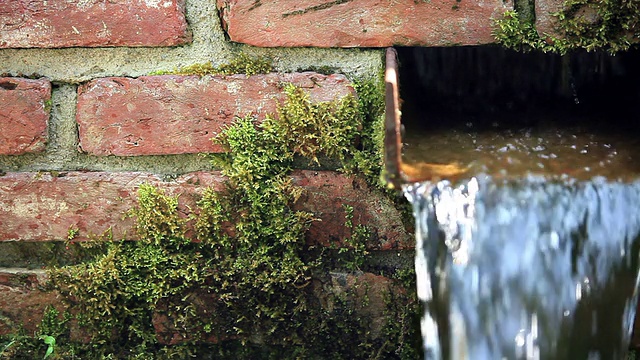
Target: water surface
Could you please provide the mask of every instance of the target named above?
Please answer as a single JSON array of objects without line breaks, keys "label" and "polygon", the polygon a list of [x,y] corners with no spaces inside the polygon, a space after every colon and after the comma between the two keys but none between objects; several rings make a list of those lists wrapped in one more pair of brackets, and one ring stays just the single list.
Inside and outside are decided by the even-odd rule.
[{"label": "water surface", "polygon": [[549,177],[587,180],[599,175],[611,180],[631,181],[640,177],[640,137],[637,130],[619,123],[613,123],[604,115],[576,115],[558,113],[525,117],[515,114],[477,118],[469,115],[443,121],[436,115],[424,118],[422,126],[409,127],[403,137],[403,160],[411,166],[421,162],[434,163],[456,163],[469,169],[468,175],[488,174],[495,178],[520,178],[529,174],[543,175]]}]

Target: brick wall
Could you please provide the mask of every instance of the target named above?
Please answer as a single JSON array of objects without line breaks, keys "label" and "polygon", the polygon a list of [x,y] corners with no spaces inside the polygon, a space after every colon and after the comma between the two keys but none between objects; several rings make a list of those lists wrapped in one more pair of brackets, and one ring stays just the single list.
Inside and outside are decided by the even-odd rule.
[{"label": "brick wall", "polygon": [[[11,323],[21,323],[33,330],[46,304],[55,303],[57,298],[33,285],[47,281],[39,268],[50,250],[37,244],[58,244],[66,239],[70,228],[78,229],[77,241],[112,228],[115,238],[133,238],[132,219],[122,220],[122,213],[135,205],[138,185],[148,182],[180,197],[183,210],[195,202],[206,186],[220,188],[225,179],[201,154],[222,151],[209,140],[236,117],[251,113],[260,118],[272,112],[283,98],[280,83],[293,83],[309,92],[313,101],[327,101],[354,93],[352,80],[377,74],[382,70],[382,47],[395,45],[418,46],[478,45],[492,43],[492,19],[515,7],[511,0],[468,1],[452,0],[415,1],[345,0],[334,1],[246,0],[136,0],[120,2],[0,0],[0,239],[2,252],[16,256],[0,256],[0,307],[7,320],[0,328],[4,333],[11,331]],[[357,179],[329,169],[298,169],[292,173],[293,181],[308,191],[301,208],[312,212],[323,221],[314,223],[307,235],[310,242],[324,245],[348,235],[343,204],[354,206],[354,222],[375,228],[375,241],[367,245],[382,264],[410,254],[411,238],[391,200]],[[275,72],[262,75],[149,75],[201,63],[224,64],[240,52],[272,58]],[[558,1],[540,1],[540,26],[551,26],[545,10],[557,8]],[[386,283],[389,279],[367,274],[361,278],[374,283]],[[308,70],[325,69],[322,74]]]},{"label": "brick wall", "polygon": [[[243,47],[226,40],[218,20],[218,10],[206,1],[140,1],[126,2],[91,2],[50,4],[21,1],[0,3],[0,49],[0,96],[3,127],[0,144],[0,166],[2,170],[0,239],[7,241],[62,241],[70,224],[78,225],[80,237],[101,232],[111,226],[125,233],[128,225],[103,210],[112,205],[114,214],[131,205],[137,184],[149,181],[187,193],[199,192],[188,185],[191,177],[207,178],[203,183],[214,186],[221,181],[208,161],[197,154],[222,151],[211,140],[223,127],[232,123],[235,117],[251,113],[260,118],[273,112],[284,97],[280,83],[293,83],[309,92],[313,101],[329,101],[355,92],[349,79],[378,72],[381,66],[379,51],[284,49],[273,51]],[[277,66],[274,73],[253,76],[239,75],[164,75],[148,76],[154,72],[171,70],[198,63],[223,64],[241,51],[272,58]],[[328,176],[348,186],[347,178],[331,170],[316,177]],[[335,69],[335,74],[325,75],[305,70],[319,67]],[[169,175],[185,177],[172,181],[161,181]],[[117,196],[131,201],[113,202]]]},{"label": "brick wall", "polygon": [[[133,219],[123,219],[122,214],[136,205],[137,188],[146,182],[180,197],[180,211],[188,212],[205,188],[221,189],[226,179],[201,154],[223,151],[210,140],[237,117],[252,114],[259,119],[274,112],[284,98],[282,83],[292,83],[309,93],[313,102],[336,100],[355,91],[351,80],[376,75],[382,68],[381,50],[299,48],[261,49],[230,42],[219,21],[219,12],[212,2],[175,0],[111,2],[37,2],[21,1],[0,1],[0,194],[0,294],[0,335],[15,332],[20,325],[34,332],[48,304],[59,305],[60,297],[42,288],[48,283],[43,268],[62,253],[70,228],[77,232],[74,240],[81,241],[112,228],[114,239],[136,239]],[[399,254],[405,259],[412,240],[391,200],[357,178],[334,171],[330,166],[314,170],[305,165],[291,174],[295,184],[305,188],[304,199],[297,204],[299,210],[311,211],[317,219],[307,233],[308,243],[326,246],[350,235],[351,230],[345,226],[345,204],[354,208],[354,224],[367,224],[376,236],[367,247],[397,261]],[[228,62],[240,53],[273,59],[273,73],[256,75],[148,75],[209,62],[215,67]],[[375,289],[389,281],[384,276],[356,275]],[[322,74],[308,70],[329,69]]]}]

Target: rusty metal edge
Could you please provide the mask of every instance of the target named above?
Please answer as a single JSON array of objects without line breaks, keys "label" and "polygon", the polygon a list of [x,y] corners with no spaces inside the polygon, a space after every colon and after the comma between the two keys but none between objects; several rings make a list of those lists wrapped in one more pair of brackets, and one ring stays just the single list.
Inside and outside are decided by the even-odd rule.
[{"label": "rusty metal edge", "polygon": [[385,86],[385,126],[384,149],[385,179],[389,187],[400,189],[405,180],[402,171],[402,152],[402,143],[400,130],[401,126],[400,120],[401,116],[399,96],[398,57],[395,48],[389,47],[386,51]]}]

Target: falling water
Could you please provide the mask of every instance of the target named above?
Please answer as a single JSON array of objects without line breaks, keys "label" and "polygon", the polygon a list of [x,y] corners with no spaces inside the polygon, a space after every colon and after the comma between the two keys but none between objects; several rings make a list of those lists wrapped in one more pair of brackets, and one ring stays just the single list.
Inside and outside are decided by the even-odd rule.
[{"label": "falling water", "polygon": [[426,359],[621,359],[625,354],[631,334],[637,301],[640,218],[640,183],[607,182],[603,177],[588,181],[552,180],[533,176],[499,181],[486,176],[476,176],[456,186],[446,181],[405,185],[404,193],[412,204],[416,222],[416,267],[419,297],[425,305],[425,313],[421,323]]}]

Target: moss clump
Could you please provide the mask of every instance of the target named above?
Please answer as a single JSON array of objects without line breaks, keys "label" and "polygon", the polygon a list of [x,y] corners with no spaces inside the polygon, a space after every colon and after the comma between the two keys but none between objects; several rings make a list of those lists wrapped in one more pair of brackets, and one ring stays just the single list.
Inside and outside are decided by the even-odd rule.
[{"label": "moss clump", "polygon": [[284,149],[290,149],[293,154],[309,158],[317,163],[319,155],[339,160],[342,164],[357,151],[355,144],[359,141],[358,137],[362,129],[362,117],[358,107],[356,98],[350,95],[333,102],[312,103],[308,93],[288,83],[283,90],[287,98],[283,106],[278,107],[276,116],[268,116],[266,120],[261,127],[268,133],[272,133],[280,139],[281,144]]},{"label": "moss clump", "polygon": [[381,189],[386,186],[386,182],[383,178],[382,170],[383,166],[384,142],[384,121],[385,103],[384,96],[385,92],[384,73],[380,72],[375,78],[371,78],[355,82],[354,86],[358,95],[358,105],[360,113],[362,117],[362,129],[359,136],[360,141],[356,148],[352,153],[352,158],[346,159],[344,167],[347,172],[356,173],[362,176],[367,180],[369,184]]},{"label": "moss clump", "polygon": [[338,251],[341,254],[346,252],[346,257],[341,259],[346,269],[353,271],[360,270],[364,263],[366,257],[369,253],[366,246],[366,242],[371,236],[369,229],[365,226],[361,224],[355,225],[353,223],[353,215],[354,207],[343,203],[343,208],[345,212],[345,225],[351,230],[351,235],[343,240],[344,244]]},{"label": "moss clump", "polygon": [[502,18],[494,22],[494,26],[493,35],[497,42],[503,46],[511,49],[523,51],[538,50],[546,52],[554,52],[556,51],[564,53],[566,50],[557,49],[539,36],[532,21],[528,18],[522,19],[516,11],[508,11],[503,14]]},{"label": "moss clump", "polygon": [[177,197],[166,196],[153,187],[144,184],[139,191],[139,205],[128,214],[137,218],[137,233],[140,241],[112,241],[109,237],[84,245],[94,257],[80,264],[54,269],[50,272],[52,285],[67,299],[67,305],[76,313],[79,325],[86,330],[85,335],[89,338],[93,357],[121,355],[128,352],[140,354],[158,349],[158,341],[152,321],[165,307],[173,317],[172,327],[187,339],[199,323],[192,321],[197,315],[193,305],[186,301],[195,287],[202,285],[209,272],[207,266],[209,261],[205,244],[193,242],[186,235],[186,219],[179,217],[177,210]]},{"label": "moss clump", "polygon": [[194,64],[170,71],[156,71],[151,73],[151,75],[165,75],[169,74],[178,75],[197,75],[201,76],[210,75],[222,75],[245,74],[249,76],[259,74],[265,74],[272,71],[272,62],[270,59],[261,57],[252,57],[244,53],[241,53],[236,56],[228,63],[216,67],[210,62],[199,64]]},{"label": "moss clump", "polygon": [[50,99],[46,99],[44,103],[44,111],[49,114],[52,108],[52,100]]},{"label": "moss clump", "polygon": [[494,36],[499,43],[506,47],[521,50],[539,50],[547,52],[555,52],[563,54],[573,49],[584,49],[588,51],[605,50],[611,53],[628,50],[634,41],[638,41],[640,37],[640,0],[566,0],[561,11],[551,14],[557,18],[557,35],[551,34],[545,34],[542,38],[535,29],[533,16],[520,16],[518,12],[512,11],[505,12],[502,18],[495,21]]}]

